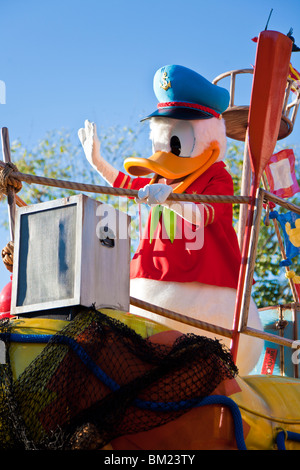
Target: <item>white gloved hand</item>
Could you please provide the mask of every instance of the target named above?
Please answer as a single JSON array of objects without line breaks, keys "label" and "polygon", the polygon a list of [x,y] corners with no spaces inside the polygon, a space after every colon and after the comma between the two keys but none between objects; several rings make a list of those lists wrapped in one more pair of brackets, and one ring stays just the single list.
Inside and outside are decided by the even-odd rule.
[{"label": "white gloved hand", "polygon": [[155,205],[160,204],[167,207],[173,211],[181,217],[189,222],[194,225],[200,226],[202,219],[201,213],[196,203],[190,202],[172,201],[167,201],[168,196],[173,192],[172,187],[165,184],[149,184],[142,188],[138,192],[138,196],[136,199],[136,203],[146,203],[150,205]]},{"label": "white gloved hand", "polygon": [[100,148],[100,142],[97,133],[96,124],[89,122],[91,121],[85,120],[85,127],[78,130],[78,136],[83,148],[85,154],[87,159],[92,166],[96,169],[98,168],[101,161]]},{"label": "white gloved hand", "polygon": [[149,184],[142,188],[138,192],[138,196],[136,199],[136,203],[147,203],[148,205],[152,205],[163,204],[172,192],[172,187],[165,184]]}]

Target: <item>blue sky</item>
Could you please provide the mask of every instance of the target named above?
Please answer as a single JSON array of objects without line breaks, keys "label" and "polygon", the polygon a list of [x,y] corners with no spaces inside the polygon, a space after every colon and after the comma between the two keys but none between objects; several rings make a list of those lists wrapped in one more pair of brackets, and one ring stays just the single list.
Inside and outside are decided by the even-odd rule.
[{"label": "blue sky", "polygon": [[[274,8],[268,27],[286,34],[292,26],[296,42],[300,47],[300,18],[297,11],[282,0],[223,1],[181,0],[80,0],[53,0],[49,1],[23,0],[0,0],[0,35],[1,53],[0,79],[6,84],[6,104],[0,104],[0,127],[8,126],[11,140],[19,139],[27,146],[33,145],[49,131],[62,128],[77,132],[87,118],[102,126],[137,124],[140,118],[156,109],[156,100],[153,93],[152,82],[155,71],[163,65],[177,63],[194,69],[211,80],[221,73],[231,70],[251,67],[255,60],[255,44],[250,40],[264,29],[271,9]],[[300,139],[298,122],[287,143],[298,144]],[[0,289],[9,279],[9,272],[0,265]],[[292,64],[300,71],[300,52],[292,55]],[[0,229],[0,249],[9,239],[8,233]],[[249,89],[241,98],[248,104],[250,93]]]}]

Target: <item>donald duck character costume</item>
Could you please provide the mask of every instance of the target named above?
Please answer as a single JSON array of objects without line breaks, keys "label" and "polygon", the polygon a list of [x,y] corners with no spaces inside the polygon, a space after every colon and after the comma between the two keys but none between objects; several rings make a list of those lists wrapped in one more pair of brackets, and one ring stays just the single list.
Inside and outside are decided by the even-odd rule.
[{"label": "donald duck character costume", "polygon": [[[154,154],[148,158],[131,157],[125,160],[124,167],[129,175],[118,171],[102,158],[95,124],[85,121],[85,129],[80,129],[78,134],[89,162],[111,186],[139,190],[137,201],[151,205],[151,210],[146,229],[131,263],[131,275],[130,292],[131,296],[197,319],[231,329],[232,327],[241,257],[236,234],[232,224],[232,205],[227,203],[198,203],[166,200],[171,192],[178,193],[210,195],[233,195],[233,182],[223,163],[226,150],[226,132],[222,113],[228,107],[229,95],[227,90],[211,83],[196,72],[178,65],[169,65],[159,69],[154,76],[154,91],[158,101],[158,108],[145,119],[150,121],[150,135]],[[241,335],[237,364],[241,375],[248,374],[258,361],[263,346],[261,339]],[[201,330],[133,307],[132,312],[154,320],[178,331],[202,334]],[[251,300],[248,325],[261,330],[261,325],[255,303]],[[205,330],[204,336],[218,337]],[[222,341],[229,347],[229,340],[222,337]]]}]

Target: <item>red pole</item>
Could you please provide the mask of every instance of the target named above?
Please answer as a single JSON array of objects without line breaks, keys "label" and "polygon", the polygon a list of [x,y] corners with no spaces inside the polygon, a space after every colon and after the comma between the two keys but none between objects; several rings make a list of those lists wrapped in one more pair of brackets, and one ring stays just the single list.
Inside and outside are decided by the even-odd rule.
[{"label": "red pole", "polygon": [[236,363],[238,350],[240,333],[239,332],[239,325],[241,313],[241,308],[244,285],[246,272],[248,255],[251,235],[251,231],[253,223],[253,217],[255,204],[255,200],[257,185],[254,177],[254,181],[252,182],[250,192],[251,202],[249,206],[244,238],[243,243],[241,258],[241,263],[237,291],[237,295],[234,315],[233,326],[233,334],[230,347],[232,356],[235,363]]},{"label": "red pole", "polygon": [[248,211],[248,215],[242,251],[242,257],[237,290],[237,297],[234,315],[231,346],[231,352],[236,363],[240,335],[239,328],[242,301],[252,227],[255,203],[255,198],[260,179],[265,167],[272,155],[277,141],[288,74],[290,58],[292,47],[292,41],[287,36],[275,31],[263,31],[259,37],[257,49],[252,90],[249,113],[248,139],[249,154],[253,175],[250,195],[251,201]]}]

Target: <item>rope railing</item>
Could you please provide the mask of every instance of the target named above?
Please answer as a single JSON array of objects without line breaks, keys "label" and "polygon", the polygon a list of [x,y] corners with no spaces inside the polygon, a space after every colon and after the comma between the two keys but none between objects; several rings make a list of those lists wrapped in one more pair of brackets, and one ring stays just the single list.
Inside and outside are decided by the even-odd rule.
[{"label": "rope railing", "polygon": [[[215,334],[229,338],[233,337],[233,331],[230,329],[196,319],[178,313],[141,300],[130,296],[130,304],[134,306],[172,320],[174,320]],[[255,337],[287,347],[295,349],[300,349],[300,344],[294,340],[249,327],[247,327],[241,330],[241,334]]]},{"label": "rope railing", "polygon": [[134,306],[151,312],[173,320],[207,331],[227,337],[232,338],[232,331],[229,329],[208,323],[201,320],[195,319],[164,308],[158,306],[148,302],[137,299],[133,297],[130,297],[130,304]]},{"label": "rope railing", "polygon": [[[64,189],[74,190],[93,193],[120,196],[125,196],[133,198],[138,197],[138,191],[129,189],[106,186],[69,181],[24,173],[17,171],[10,172],[10,178],[16,178],[17,180],[32,184],[32,183],[47,186],[56,187]],[[168,198],[168,200],[179,201],[200,202],[198,203],[209,202],[219,202],[233,204],[249,204],[251,201],[250,197],[246,196],[207,195],[185,194],[180,194],[172,193]],[[6,167],[5,163],[0,161],[0,171]]]},{"label": "rope railing", "polygon": [[[200,329],[206,331],[225,337],[232,338],[233,334],[233,330],[196,319],[178,313],[161,307],[148,302],[143,301],[130,296],[130,304],[134,306],[159,315]],[[276,343],[280,345],[296,349],[300,349],[300,345],[293,340],[255,329],[250,327],[246,327],[241,332],[241,333]]]},{"label": "rope railing", "polygon": [[287,209],[298,214],[300,214],[300,207],[281,198],[270,192],[266,190],[262,189],[264,198],[265,200],[270,201]]}]

